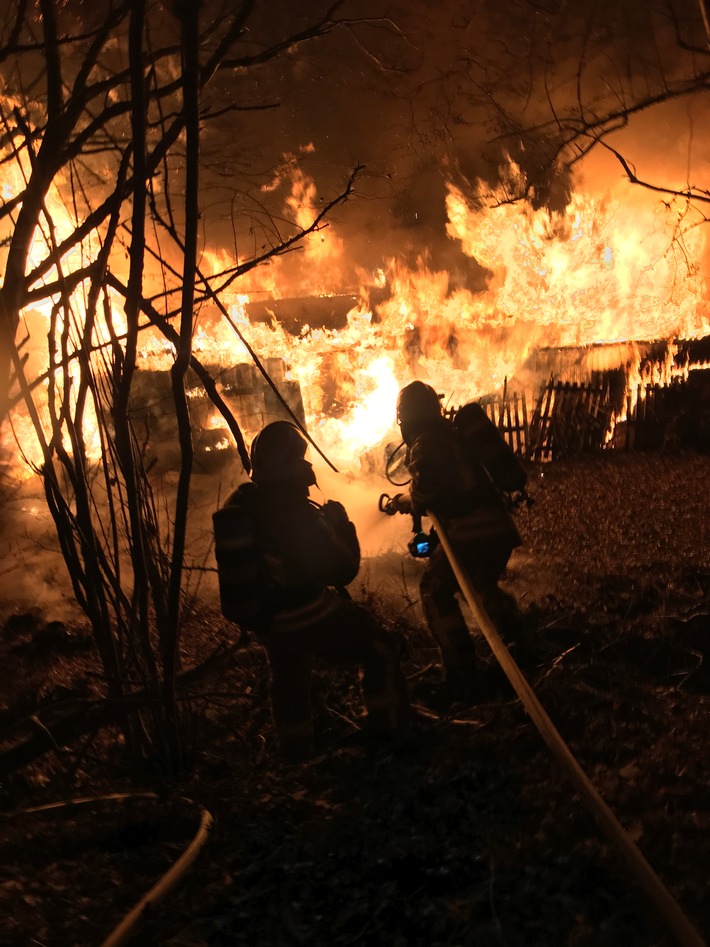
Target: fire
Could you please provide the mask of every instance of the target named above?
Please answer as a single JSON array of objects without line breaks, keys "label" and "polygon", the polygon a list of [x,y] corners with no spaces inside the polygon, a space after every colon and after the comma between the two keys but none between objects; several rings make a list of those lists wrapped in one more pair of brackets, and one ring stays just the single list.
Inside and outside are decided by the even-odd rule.
[{"label": "fire", "polygon": [[705,255],[705,232],[697,227],[679,235],[683,209],[651,199],[643,192],[624,183],[601,197],[575,193],[563,215],[551,215],[544,210],[526,211],[522,204],[502,204],[494,208],[477,206],[477,201],[467,202],[458,189],[450,187],[447,201],[449,236],[460,241],[464,252],[491,270],[491,290],[498,319],[527,320],[546,331],[539,344],[554,345],[581,345],[610,340],[645,340],[699,337],[710,329],[699,266]]},{"label": "fire", "polygon": [[323,444],[328,454],[336,463],[346,466],[352,465],[353,457],[368,451],[388,435],[395,420],[395,404],[399,386],[390,359],[385,356],[368,364],[359,375],[357,383],[362,387],[354,393],[350,409],[339,419],[323,417],[314,433]]},{"label": "fire", "polygon": [[[453,404],[501,391],[504,384],[524,390],[539,382],[528,365],[531,354],[542,347],[583,346],[610,340],[634,341],[699,337],[710,333],[701,267],[705,258],[704,231],[699,227],[681,234],[682,212],[671,203],[660,203],[645,191],[619,184],[603,195],[576,192],[562,215],[532,210],[521,204],[487,202],[480,191],[468,195],[450,184],[447,199],[447,237],[461,249],[461,273],[434,268],[423,249],[416,267],[390,258],[363,279],[358,302],[336,328],[304,324],[296,335],[277,321],[251,323],[246,312],[251,297],[325,296],[352,286],[346,242],[332,227],[308,235],[299,254],[288,254],[249,274],[249,291],[223,299],[238,330],[261,360],[280,359],[288,366],[286,380],[299,382],[308,431],[341,470],[361,471],[363,460],[396,435],[394,412],[397,390],[415,377],[429,382]],[[215,306],[205,303],[200,310],[194,338],[194,353],[212,369],[250,361],[249,351]],[[319,205],[314,182],[290,165],[283,175],[291,184],[284,201],[287,214],[302,227],[311,226]],[[173,349],[154,329],[142,331],[138,368],[169,369],[174,357]],[[125,320],[120,299],[108,299],[114,332],[123,332]],[[212,274],[235,262],[205,252],[202,271]],[[220,433],[211,450],[227,447],[229,433],[218,417],[206,423]],[[80,284],[72,298],[76,324],[81,322],[85,288]],[[69,213],[57,201],[51,210],[64,229],[72,223]],[[108,326],[98,323],[93,340],[97,346],[109,339]],[[637,368],[629,358],[630,391],[635,390]],[[48,320],[52,301],[34,309]],[[91,449],[95,457],[102,448],[96,436]],[[72,343],[77,350],[82,340],[71,330]]]},{"label": "fire", "polygon": [[[322,279],[325,274],[326,279],[332,280],[334,268],[338,267],[344,259],[346,251],[344,242],[328,225],[307,235],[303,243],[303,253],[307,259],[298,262],[305,269],[315,273],[315,280]],[[305,231],[315,222],[318,210],[318,197],[315,182],[299,169],[293,171],[293,181],[290,195],[286,200],[286,205],[296,223]]]},{"label": "fire", "polygon": [[[486,270],[486,283],[478,293],[452,285],[452,274],[432,269],[423,257],[415,270],[392,259],[370,282],[388,285],[389,297],[374,307],[358,306],[349,313],[346,328],[336,331],[305,327],[296,339],[277,324],[244,326],[253,347],[263,355],[285,357],[303,390],[309,425],[336,462],[348,468],[391,433],[397,388],[415,376],[429,382],[456,404],[501,389],[504,382],[525,376],[525,363],[533,349],[543,346],[578,346],[612,339],[639,340],[700,336],[710,330],[698,266],[681,266],[672,237],[678,222],[671,209],[648,200],[640,202],[630,188],[624,195],[600,197],[576,194],[564,215],[554,218],[542,210],[531,214],[515,204],[476,210],[451,186],[448,203],[450,236],[459,240],[464,252]],[[682,262],[704,259],[704,237],[698,228],[685,237]],[[628,359],[632,376],[638,372],[639,354]],[[375,377],[386,378],[386,383],[372,386]]]},{"label": "fire", "polygon": [[[89,339],[84,337],[88,283],[81,280],[63,304],[58,291],[32,303],[21,313],[25,339],[20,342],[21,352],[26,358],[24,370],[28,383],[33,385],[34,397],[46,441],[51,437],[50,407],[58,416],[66,409],[62,404],[66,392],[68,404],[75,409],[81,369],[76,355],[87,346],[99,350],[115,333],[120,336],[125,329],[125,320],[115,301],[109,302],[111,333],[106,324],[103,307],[99,304],[96,320]],[[46,213],[42,223],[34,233],[28,256],[29,270],[40,266],[57,245],[74,232],[78,224],[76,208],[68,207],[62,195],[62,181],[54,181],[45,200]],[[4,456],[11,458],[8,464],[20,478],[27,479],[43,461],[42,450],[35,430],[27,414],[20,408],[13,412],[9,429],[3,430],[0,445]],[[90,232],[29,288],[32,292],[48,285],[61,283],[64,277],[86,266],[89,261],[95,259],[100,247],[100,233]],[[95,407],[89,397],[84,408],[83,433],[88,459],[97,461],[102,449],[96,419]],[[3,173],[2,194],[7,199],[22,191],[28,175],[19,156],[16,164],[7,166]],[[67,432],[62,431],[62,446],[71,454],[71,446]],[[50,352],[48,338],[52,340]]]}]

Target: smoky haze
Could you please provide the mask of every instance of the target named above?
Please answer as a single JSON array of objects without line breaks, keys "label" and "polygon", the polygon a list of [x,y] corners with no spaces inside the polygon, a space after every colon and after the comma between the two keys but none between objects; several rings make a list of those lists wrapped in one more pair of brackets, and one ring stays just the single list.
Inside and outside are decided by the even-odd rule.
[{"label": "smoky haze", "polygon": [[[14,613],[36,609],[52,620],[70,622],[81,618],[81,612],[72,595],[69,579],[40,483],[31,479],[13,486],[3,485],[0,496],[3,515],[0,521],[0,538],[4,551],[0,564],[0,623]],[[414,600],[421,564],[408,556],[406,546],[411,534],[411,519],[403,516],[389,517],[378,511],[379,493],[402,491],[405,487],[394,488],[381,474],[354,477],[335,472],[316,457],[312,457],[319,485],[311,489],[311,497],[318,503],[334,498],[343,503],[357,529],[363,560],[360,572],[352,587],[356,595],[363,583],[377,594],[406,608],[408,600]],[[193,477],[191,492],[190,541],[188,545],[188,594],[211,606],[218,604],[218,590],[212,553],[212,513],[245,478],[241,465],[235,460],[208,474],[199,472]],[[166,472],[153,480],[169,506],[173,503],[177,474]]]},{"label": "smoky haze", "polygon": [[[573,185],[568,174],[542,172],[556,145],[555,125],[540,125],[574,107],[578,95],[590,104],[587,118],[655,87],[688,68],[689,58],[679,47],[672,20],[630,0],[589,4],[523,4],[509,0],[464,6],[452,0],[419,3],[354,4],[343,12],[354,19],[319,42],[305,43],[259,71],[240,92],[245,100],[276,105],[265,111],[237,113],[219,133],[228,132],[229,142],[205,141],[205,187],[210,196],[205,243],[232,253],[252,248],[249,216],[257,198],[253,175],[257,168],[271,181],[272,191],[257,194],[276,215],[282,213],[296,165],[314,182],[319,203],[337,193],[351,167],[362,165],[353,199],[332,214],[332,230],[344,244],[347,267],[332,271],[331,292],[350,292],[387,259],[397,258],[413,265],[419,257],[428,258],[433,268],[451,271],[453,283],[475,291],[486,287],[486,274],[446,233],[446,182],[453,181],[470,195],[479,180],[494,188],[504,154],[511,153],[535,188],[534,202],[562,210]],[[656,130],[678,125],[683,129],[663,142],[647,129],[614,140],[630,147],[633,164],[645,164],[651,176],[673,165],[675,182],[688,174],[688,104],[669,105]],[[673,4],[685,39],[702,44],[703,32],[696,3]],[[282,288],[296,296],[302,277],[298,252],[278,263]],[[596,179],[597,187],[622,176],[618,165],[609,168],[607,182]],[[318,4],[298,4],[304,19]],[[244,292],[259,285],[257,280],[244,279]],[[243,176],[239,166],[247,160],[251,178]]]}]

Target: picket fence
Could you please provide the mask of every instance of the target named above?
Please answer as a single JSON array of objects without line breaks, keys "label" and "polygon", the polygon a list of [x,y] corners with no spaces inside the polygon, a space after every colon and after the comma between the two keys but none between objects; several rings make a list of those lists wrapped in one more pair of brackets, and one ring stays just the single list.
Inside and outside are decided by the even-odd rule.
[{"label": "picket fence", "polygon": [[[636,391],[621,398],[608,386],[554,381],[553,377],[536,397],[531,410],[524,392],[505,393],[500,396],[486,397],[479,400],[487,415],[516,454],[529,460],[544,462],[606,449],[627,450],[659,450],[683,446],[710,450],[710,376],[699,393],[699,386],[676,381],[668,385],[638,385]],[[446,413],[453,417],[455,407]]]}]

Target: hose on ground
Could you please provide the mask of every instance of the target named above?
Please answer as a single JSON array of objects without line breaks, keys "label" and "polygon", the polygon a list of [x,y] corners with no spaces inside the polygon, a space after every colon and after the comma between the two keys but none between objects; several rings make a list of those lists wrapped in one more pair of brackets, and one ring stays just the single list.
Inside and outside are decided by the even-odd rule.
[{"label": "hose on ground", "polygon": [[121,921],[102,943],[101,947],[121,947],[132,939],[136,933],[145,913],[165,899],[183,878],[192,865],[209,837],[213,824],[213,818],[207,810],[202,810],[200,825],[193,840],[183,854]]},{"label": "hose on ground", "polygon": [[561,764],[609,842],[622,856],[647,897],[653,910],[662,921],[679,947],[705,947],[705,943],[671,893],[637,847],[586,775],[548,716],[528,682],[513,659],[472,584],[442,525],[436,516],[429,514],[462,592],[493,653],[533,722],[555,757]]},{"label": "hose on ground", "polygon": [[[182,855],[148,892],[120,922],[102,943],[101,947],[120,947],[130,941],[135,935],[145,912],[165,899],[183,878],[192,865],[209,836],[213,823],[213,818],[207,810],[202,810],[199,828],[192,842]],[[159,799],[155,792],[136,792],[134,793],[115,793],[89,797],[80,797],[27,808],[1,814],[8,818],[15,818],[19,815],[39,815],[52,814],[64,810],[71,810],[107,802],[123,802],[138,799]]]}]

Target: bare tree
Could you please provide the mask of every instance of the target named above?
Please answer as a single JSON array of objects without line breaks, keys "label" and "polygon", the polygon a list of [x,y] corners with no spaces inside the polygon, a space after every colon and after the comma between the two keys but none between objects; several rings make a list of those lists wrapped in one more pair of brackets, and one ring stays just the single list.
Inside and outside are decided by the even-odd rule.
[{"label": "bare tree", "polygon": [[[217,275],[204,275],[199,262],[201,142],[211,122],[275,105],[246,92],[245,76],[281,55],[335,30],[343,0],[315,6],[289,23],[274,23],[264,3],[175,0],[167,10],[153,0],[106,0],[87,11],[84,4],[38,0],[38,12],[24,0],[15,0],[2,27],[0,52],[5,92],[1,105],[0,174],[14,189],[0,209],[5,275],[0,293],[0,418],[12,422],[11,406],[20,405],[30,417],[42,452],[37,465],[77,601],[89,617],[105,672],[107,693],[120,701],[138,688],[149,697],[140,714],[126,715],[121,725],[135,754],[163,759],[166,768],[182,764],[182,730],[176,686],[193,447],[185,377],[192,368],[233,432],[245,469],[250,466],[242,435],[213,379],[192,352],[196,306],[208,298],[227,316],[219,295],[255,265],[293,249],[304,235],[322,226],[329,210],[350,195],[358,169],[352,170],[341,191],[315,211],[308,227],[280,223],[265,229],[254,253]],[[173,350],[171,385],[181,458],[177,495],[167,516],[150,480],[145,449],[133,422],[134,379],[140,339],[148,330],[161,332]],[[37,379],[27,370],[32,354],[23,322],[30,308],[46,315],[47,369]],[[222,102],[206,95],[217,76],[233,93]]]},{"label": "bare tree", "polygon": [[[630,182],[656,192],[664,199],[686,202],[694,211],[693,223],[704,220],[710,192],[703,182],[688,177],[685,182],[639,171],[630,144],[619,136],[639,115],[704,97],[710,87],[710,39],[707,32],[706,0],[671,0],[656,7],[629,2],[604,0],[592,4],[538,3],[526,8],[525,23],[510,22],[507,34],[496,36],[498,57],[463,58],[458,67],[465,80],[467,106],[486,109],[493,132],[487,145],[492,164],[512,159],[514,172],[506,175],[497,165],[490,176],[500,202],[526,200],[533,206],[559,210],[568,202],[574,170],[593,150],[605,149],[615,159]],[[458,170],[471,184],[464,157],[459,155]]]}]

